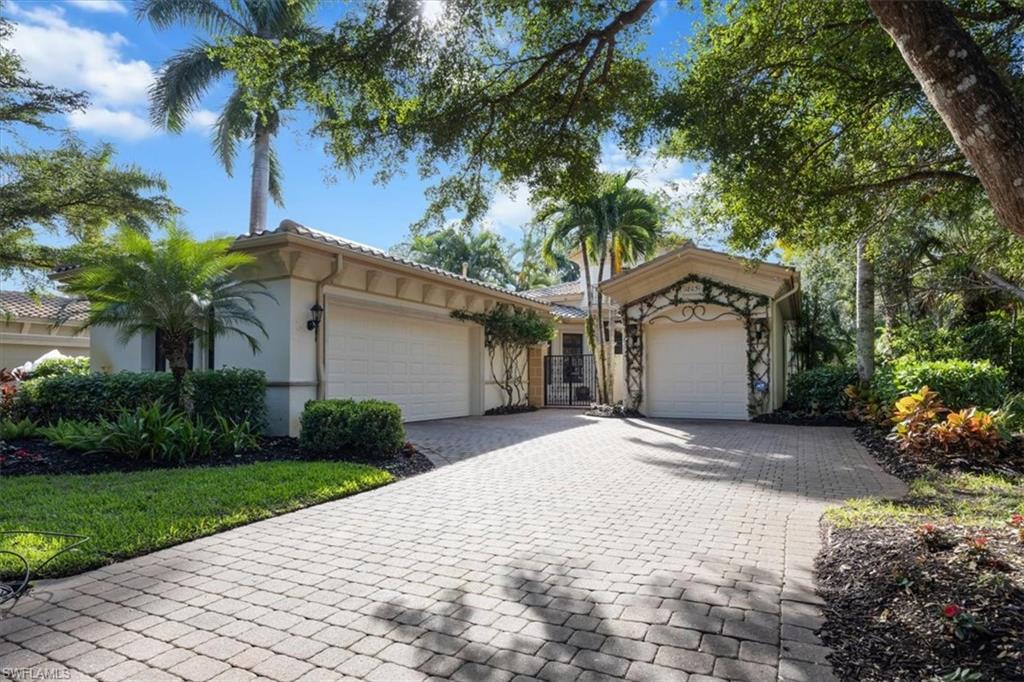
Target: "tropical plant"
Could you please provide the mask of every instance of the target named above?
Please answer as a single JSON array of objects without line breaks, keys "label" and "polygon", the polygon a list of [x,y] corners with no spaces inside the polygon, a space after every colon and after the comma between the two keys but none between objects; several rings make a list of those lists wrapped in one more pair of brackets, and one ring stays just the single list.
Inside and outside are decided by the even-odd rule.
[{"label": "tropical plant", "polygon": [[109,245],[69,278],[65,288],[69,294],[88,300],[90,305],[85,325],[114,327],[123,343],[140,332],[161,332],[162,349],[174,379],[177,405],[186,406],[182,387],[188,364],[189,343],[195,339],[207,346],[216,336],[235,334],[245,339],[255,354],[260,348],[256,334],[267,334],[254,308],[257,296],[272,297],[261,283],[235,280],[236,269],[253,262],[252,255],[229,251],[232,239],[195,240],[185,229],[169,226],[165,238],[158,241],[130,230],[119,230]]},{"label": "tropical plant", "polygon": [[554,337],[555,326],[548,316],[541,316],[536,311],[519,308],[505,304],[499,304],[484,312],[461,310],[452,311],[451,318],[479,324],[483,327],[485,344],[489,357],[492,378],[504,395],[504,408],[520,407],[525,404],[527,398],[525,376],[527,353],[530,346],[549,341]]},{"label": "tropical plant", "polygon": [[75,420],[60,419],[53,425],[40,428],[40,434],[50,442],[66,449],[87,452],[97,450],[103,434],[103,429],[101,423]]},{"label": "tropical plant", "polygon": [[[599,369],[599,401],[605,405],[611,402],[610,374],[606,345],[609,328],[606,324],[603,297],[594,290],[589,264],[593,260],[599,280],[607,272],[616,273],[623,265],[640,260],[650,255],[659,243],[661,232],[661,209],[653,196],[628,185],[635,175],[631,172],[603,176],[600,191],[586,199],[551,203],[540,211],[539,219],[554,221],[542,248],[543,255],[553,264],[557,245],[577,244],[583,255],[583,267],[587,294],[588,316],[587,328],[591,346],[597,349]],[[596,308],[596,325],[589,309],[592,305]],[[597,343],[593,338],[596,326]]]},{"label": "tropical plant", "polygon": [[931,464],[943,464],[966,457],[975,462],[994,463],[1004,451],[1006,443],[1001,434],[994,415],[974,407],[957,411],[951,410],[945,406],[937,392],[926,386],[920,390],[897,401],[893,413],[894,428],[890,436],[902,451],[914,459]]},{"label": "tropical plant", "polygon": [[513,274],[506,255],[506,245],[500,235],[489,230],[465,230],[452,227],[447,227],[427,234],[414,235],[408,243],[399,246],[395,251],[418,262],[458,274],[465,274],[472,278],[502,286],[510,285],[513,281]]},{"label": "tropical plant", "polygon": [[12,440],[36,437],[39,433],[39,428],[33,420],[25,418],[17,421],[9,419],[0,420],[0,440]]},{"label": "tropical plant", "polygon": [[[203,95],[215,81],[229,72],[229,65],[215,53],[217,46],[234,45],[253,47],[254,59],[257,50],[267,43],[276,44],[282,41],[295,41],[301,44],[317,39],[321,32],[309,22],[320,0],[227,0],[140,0],[135,11],[140,19],[147,19],[160,30],[178,23],[194,25],[213,34],[212,42],[200,39],[165,61],[151,90],[151,116],[155,124],[178,134],[184,130]],[[256,107],[247,89],[236,83],[217,120],[213,141],[215,152],[228,174],[232,174],[237,145],[240,140],[252,140],[253,154],[249,233],[257,233],[266,229],[267,207],[269,197],[282,206],[281,171],[271,143],[281,124],[281,105],[295,94],[271,103]]]}]

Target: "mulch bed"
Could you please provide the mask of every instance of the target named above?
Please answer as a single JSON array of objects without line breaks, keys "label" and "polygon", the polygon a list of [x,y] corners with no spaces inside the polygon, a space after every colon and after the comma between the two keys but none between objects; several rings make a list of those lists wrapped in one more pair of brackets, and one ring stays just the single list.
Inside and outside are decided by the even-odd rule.
[{"label": "mulch bed", "polygon": [[[887,432],[872,425],[861,425],[854,432],[855,438],[870,451],[885,471],[905,481],[908,481],[925,473],[929,467],[904,457],[893,443],[887,439]],[[959,472],[968,473],[998,473],[1011,476],[1024,475],[1024,440],[1018,437],[1011,443],[1010,450],[1002,459],[998,467],[977,464],[968,458],[957,459],[944,463],[940,470],[953,473]]]},{"label": "mulch bed", "polygon": [[530,405],[518,405],[509,407],[502,406],[486,410],[484,414],[486,416],[493,416],[519,414],[537,411],[540,408]]},{"label": "mulch bed", "polygon": [[[100,454],[88,454],[64,449],[43,439],[24,439],[9,441],[0,446],[0,477],[39,474],[86,474],[112,472],[126,472],[165,468],[171,468],[164,464],[127,460]],[[370,465],[387,471],[397,478],[404,478],[429,471],[434,468],[429,459],[410,443],[393,457],[370,457],[342,452],[334,456],[313,455],[300,450],[297,439],[288,437],[268,437],[263,439],[259,450],[243,453],[233,457],[210,459],[192,463],[188,466],[228,466],[273,461],[304,461],[325,460],[350,462]]]},{"label": "mulch bed", "polygon": [[[929,549],[910,527],[898,526],[886,528],[829,529],[826,533],[825,546],[817,561],[819,588],[825,602],[826,623],[820,634],[825,644],[833,649],[831,659],[837,675],[843,679],[873,681],[941,679],[959,669],[968,669],[978,677],[955,678],[985,680],[1024,680],[1024,546],[1011,528],[1003,531],[987,529],[988,550],[979,556],[969,552],[962,536],[971,530],[949,525],[944,530],[957,542],[954,547]],[[974,618],[979,628],[965,630],[963,640],[953,634],[954,621],[942,612],[948,604],[958,605]]]},{"label": "mulch bed", "polygon": [[836,412],[823,414],[799,412],[786,410],[778,410],[771,413],[767,413],[755,416],[752,421],[757,423],[804,426],[828,426],[851,427],[860,425],[859,421],[849,418],[845,414]]}]

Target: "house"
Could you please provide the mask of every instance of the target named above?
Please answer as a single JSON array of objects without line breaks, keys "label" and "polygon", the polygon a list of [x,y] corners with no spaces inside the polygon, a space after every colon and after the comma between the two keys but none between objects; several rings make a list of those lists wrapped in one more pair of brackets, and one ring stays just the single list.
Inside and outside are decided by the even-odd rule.
[{"label": "house", "polygon": [[86,312],[84,305],[60,296],[45,295],[35,296],[20,291],[2,291],[0,298],[0,368],[14,368],[35,360],[50,351],[57,350],[66,356],[84,356],[89,354],[89,333],[79,331]]},{"label": "house", "polygon": [[[378,398],[399,403],[407,421],[474,415],[501,404],[480,326],[453,320],[449,314],[456,309],[485,310],[504,303],[556,317],[558,336],[545,348],[530,349],[527,371],[531,404],[588,404],[597,396],[593,382],[586,391],[570,388],[571,400],[557,393],[568,385],[592,381],[593,357],[585,336],[586,309],[597,292],[588,297],[580,282],[518,293],[410,260],[287,220],[276,229],[237,238],[234,248],[252,254],[257,260],[241,277],[262,280],[274,298],[257,302],[268,336],[255,356],[241,338],[217,338],[214,348],[194,348],[193,367],[252,367],[266,371],[271,432],[298,434],[298,417],[307,399],[330,397]],[[782,403],[788,324],[796,316],[799,280],[794,270],[775,265],[751,263],[687,245],[639,266],[603,279],[599,287],[613,313],[622,310],[623,318],[609,315],[610,354],[615,354],[616,397],[656,416],[744,419]],[[158,370],[158,338],[142,335],[123,345],[111,329],[94,328],[90,353],[94,370]]]}]

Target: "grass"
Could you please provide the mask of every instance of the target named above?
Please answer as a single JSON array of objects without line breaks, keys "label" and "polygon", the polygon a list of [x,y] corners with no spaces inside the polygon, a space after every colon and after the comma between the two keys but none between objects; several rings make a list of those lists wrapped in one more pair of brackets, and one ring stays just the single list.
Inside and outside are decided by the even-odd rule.
[{"label": "grass", "polygon": [[836,527],[844,528],[948,521],[958,525],[996,528],[1004,528],[1011,515],[1024,512],[1024,477],[1009,477],[992,474],[946,474],[931,472],[910,482],[908,495],[900,500],[886,500],[875,498],[860,498],[849,500],[841,506],[828,509],[825,516]]},{"label": "grass", "polygon": [[[317,461],[313,462],[272,462],[235,466],[84,475],[27,476],[0,478],[0,530],[49,530],[89,535],[89,542],[49,563],[38,577],[66,576],[235,527],[386,484],[394,479],[389,473],[372,467],[350,463]],[[0,535],[0,549],[13,549],[24,555],[35,568],[66,542],[31,534],[17,541]],[[10,557],[0,554],[0,576],[9,578],[19,573]]]}]

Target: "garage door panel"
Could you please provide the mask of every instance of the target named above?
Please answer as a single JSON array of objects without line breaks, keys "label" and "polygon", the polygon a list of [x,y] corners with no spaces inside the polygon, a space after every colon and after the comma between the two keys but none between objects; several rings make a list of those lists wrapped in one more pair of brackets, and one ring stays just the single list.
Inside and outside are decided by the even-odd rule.
[{"label": "garage door panel", "polygon": [[651,326],[649,333],[647,411],[653,417],[747,419],[747,402],[745,332],[741,321],[727,321],[682,323]]},{"label": "garage door panel", "polygon": [[406,421],[469,415],[469,366],[470,360],[469,329],[465,326],[335,304],[329,307],[326,326],[328,397],[379,398],[399,403]]}]

